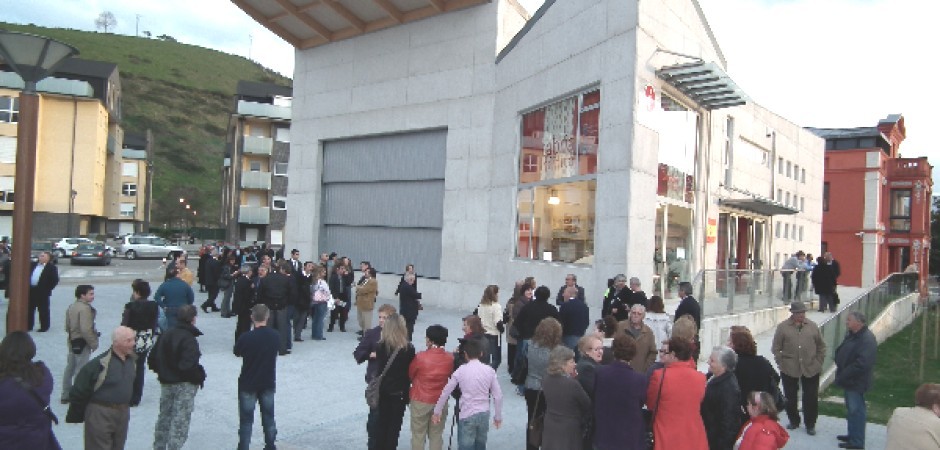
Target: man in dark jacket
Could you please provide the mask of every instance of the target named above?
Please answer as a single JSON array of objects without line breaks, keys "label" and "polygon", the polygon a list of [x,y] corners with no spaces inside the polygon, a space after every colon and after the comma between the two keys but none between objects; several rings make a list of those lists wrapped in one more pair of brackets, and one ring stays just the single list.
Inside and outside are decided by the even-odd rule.
[{"label": "man in dark jacket", "polygon": [[696,324],[697,333],[693,340],[696,344],[694,348],[693,360],[698,361],[700,350],[700,342],[699,335],[701,328],[701,307],[697,300],[692,296],[693,288],[691,283],[687,282],[680,282],[678,286],[678,294],[681,300],[679,305],[676,310],[674,317],[674,321],[687,314],[692,316]]},{"label": "man in dark jacket", "polygon": [[576,288],[577,292],[577,298],[582,302],[586,302],[584,288],[577,284],[577,277],[573,274],[567,274],[565,280],[565,284],[559,288],[556,297],[556,305],[560,306],[565,303],[565,301],[569,299],[564,293],[567,288],[572,287]]},{"label": "man in dark jacket", "polygon": [[819,312],[824,312],[828,309],[831,312],[835,312],[837,306],[834,300],[834,295],[836,291],[836,277],[833,267],[827,264],[824,257],[818,257],[816,266],[811,273],[811,278],[814,290],[819,297]]},{"label": "man in dark jacket", "polygon": [[632,277],[629,281],[629,291],[626,295],[625,306],[628,310],[637,304],[648,307],[648,299],[646,294],[641,288],[641,283],[638,277]]},{"label": "man in dark jacket", "polygon": [[[379,375],[379,370],[376,358],[382,329],[388,316],[396,313],[396,308],[388,304],[382,304],[378,310],[378,326],[365,331],[363,336],[353,354],[358,365],[368,361],[365,376],[365,380],[367,384],[374,378]],[[378,408],[370,409],[367,421],[368,449],[371,450],[376,449],[378,444],[375,438],[375,428],[378,423]]]},{"label": "man in dark jacket", "polygon": [[233,291],[232,313],[237,317],[235,333],[235,340],[237,341],[241,334],[248,331],[251,327],[250,310],[256,303],[256,295],[253,278],[252,267],[250,264],[245,264],[240,267],[238,274],[233,279],[234,286]]},{"label": "man in dark jacket", "polygon": [[399,312],[405,320],[408,333],[408,339],[411,341],[417,317],[422,306],[420,300],[422,296],[415,287],[416,279],[414,273],[406,273],[398,288],[399,302]]},{"label": "man in dark jacket", "polygon": [[292,277],[295,282],[295,295],[292,304],[293,308],[292,321],[294,342],[302,342],[302,331],[305,329],[312,299],[311,286],[315,279],[314,269],[315,265],[312,261],[308,261],[302,264],[301,269],[292,273]]},{"label": "man in dark jacket", "polygon": [[844,341],[837,347],[834,358],[837,369],[834,383],[844,389],[844,396],[847,413],[846,417],[848,434],[838,436],[840,448],[855,449],[863,449],[865,445],[865,430],[867,413],[864,395],[870,388],[872,383],[872,374],[876,359],[877,347],[877,341],[874,335],[867,327],[865,315],[858,311],[851,311],[846,318],[847,332]]},{"label": "man in dark jacket", "polygon": [[528,343],[532,338],[539,323],[544,319],[548,317],[559,319],[558,309],[547,301],[551,294],[549,289],[545,286],[539,286],[534,293],[534,299],[522,307],[514,323],[520,335],[518,347],[516,353],[516,360],[515,364],[521,364],[521,360],[526,357]]},{"label": "man in dark jacket", "polygon": [[576,360],[579,356],[577,346],[579,340],[584,334],[589,324],[589,310],[583,299],[578,297],[578,292],[574,286],[566,288],[565,295],[566,299],[559,309],[559,320],[562,326],[562,340],[565,345],[575,352]]},{"label": "man in dark jacket", "polygon": [[219,260],[219,255],[218,250],[212,249],[210,255],[204,260],[204,266],[200,269],[202,273],[201,283],[204,284],[208,292],[208,299],[200,306],[205,313],[208,313],[210,308],[214,312],[220,311],[216,304],[216,300],[219,293],[219,281],[221,277],[222,268],[222,264]]},{"label": "man in dark jacket", "polygon": [[28,330],[32,330],[34,326],[34,316],[38,308],[40,324],[39,332],[47,332],[50,326],[50,298],[53,290],[57,285],[59,281],[59,277],[56,265],[52,261],[52,256],[50,252],[44,252],[39,255],[37,262],[32,264],[30,274],[28,304],[29,309],[28,316]]},{"label": "man in dark jacket", "polygon": [[277,431],[274,413],[274,405],[276,381],[276,361],[280,344],[280,338],[277,332],[266,326],[270,310],[264,305],[258,304],[251,309],[251,319],[254,325],[254,329],[240,337],[236,343],[234,351],[235,355],[244,358],[238,382],[239,416],[239,450],[247,450],[251,440],[255,403],[259,405],[264,436],[265,448],[274,449]]},{"label": "man in dark jacket", "polygon": [[627,281],[626,276],[622,274],[617,274],[613,280],[613,285],[608,291],[603,301],[602,308],[602,318],[612,314],[618,322],[627,319],[629,315],[628,299],[631,292],[627,285]]},{"label": "man in dark jacket", "polygon": [[196,338],[204,333],[194,327],[197,311],[193,305],[183,305],[177,312],[177,325],[162,335],[148,357],[155,359],[147,364],[156,370],[161,386],[160,411],[155,427],[153,448],[157,450],[182,448],[188,436],[191,415],[197,390],[204,385],[206,373],[199,361],[201,354]]},{"label": "man in dark jacket", "polygon": [[258,290],[260,302],[265,304],[271,311],[268,326],[278,331],[281,340],[280,355],[289,355],[292,344],[290,337],[290,326],[287,308],[294,294],[296,283],[287,274],[290,270],[290,264],[282,260],[281,265],[272,265],[272,272],[262,279]]},{"label": "man in dark jacket", "polygon": [[66,418],[67,423],[84,423],[84,448],[106,449],[123,448],[127,437],[129,418],[129,409],[136,372],[136,355],[134,351],[135,333],[131,328],[120,326],[112,334],[112,348],[82,366],[69,393],[70,404]]}]

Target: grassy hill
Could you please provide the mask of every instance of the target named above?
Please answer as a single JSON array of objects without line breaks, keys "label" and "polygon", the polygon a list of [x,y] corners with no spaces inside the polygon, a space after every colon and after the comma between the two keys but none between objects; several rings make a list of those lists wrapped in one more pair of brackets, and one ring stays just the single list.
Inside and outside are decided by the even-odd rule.
[{"label": "grassy hill", "polygon": [[150,128],[154,137],[154,173],[152,223],[155,228],[180,216],[178,198],[185,196],[199,213],[200,225],[215,226],[218,221],[221,197],[220,172],[225,144],[225,132],[238,80],[249,80],[290,86],[291,80],[242,57],[192,45],[156,39],[26,25],[0,23],[0,28],[50,37],[78,48],[80,58],[117,63],[121,75],[123,92],[123,127],[126,132],[142,133]]}]

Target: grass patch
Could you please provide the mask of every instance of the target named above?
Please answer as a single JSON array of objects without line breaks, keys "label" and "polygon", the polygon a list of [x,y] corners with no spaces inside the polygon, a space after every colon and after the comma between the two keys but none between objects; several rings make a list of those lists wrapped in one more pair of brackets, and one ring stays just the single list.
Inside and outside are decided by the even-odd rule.
[{"label": "grass patch", "polygon": [[[868,407],[868,422],[886,424],[895,408],[913,406],[914,391],[924,382],[937,382],[940,375],[940,358],[934,358],[934,350],[937,344],[934,338],[938,324],[936,307],[928,313],[927,351],[924,370],[925,381],[919,380],[923,319],[919,315],[912,324],[879,345],[872,389],[865,396]],[[819,414],[836,417],[845,417],[846,411],[842,403],[843,391],[839,387],[831,386],[820,394]],[[825,401],[831,397],[838,397],[838,402]]]}]

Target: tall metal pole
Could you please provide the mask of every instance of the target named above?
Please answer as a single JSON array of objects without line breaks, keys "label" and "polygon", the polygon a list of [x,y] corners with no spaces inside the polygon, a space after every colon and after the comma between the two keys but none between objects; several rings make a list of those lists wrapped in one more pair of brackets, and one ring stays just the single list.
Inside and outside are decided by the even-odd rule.
[{"label": "tall metal pole", "polygon": [[35,91],[35,83],[27,82],[27,86],[19,95],[20,112],[17,133],[17,147],[14,188],[15,193],[12,237],[14,247],[11,256],[11,272],[13,276],[9,278],[10,300],[7,316],[7,333],[15,331],[25,331],[27,327],[27,309],[29,294],[30,253],[32,232],[32,213],[34,205],[34,194],[39,115],[40,109],[40,97]]}]

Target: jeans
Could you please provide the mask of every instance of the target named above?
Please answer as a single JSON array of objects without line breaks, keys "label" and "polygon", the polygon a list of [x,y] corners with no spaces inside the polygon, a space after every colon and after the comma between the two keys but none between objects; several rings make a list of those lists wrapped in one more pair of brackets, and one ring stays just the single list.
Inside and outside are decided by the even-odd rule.
[{"label": "jeans", "polygon": [[527,348],[529,343],[528,339],[524,340],[519,338],[518,342],[515,355],[515,366],[522,364],[522,359],[527,357]]},{"label": "jeans", "polygon": [[495,335],[485,334],[489,344],[490,358],[489,364],[494,370],[498,369],[502,359],[502,353],[500,343],[501,338],[499,335]]},{"label": "jeans", "polygon": [[787,400],[786,411],[790,423],[798,425],[800,422],[800,417],[797,402],[797,392],[801,384],[802,390],[802,406],[804,415],[803,420],[807,428],[811,428],[815,427],[818,415],[818,392],[820,376],[808,377],[791,377],[785,374],[781,374],[781,378],[786,399]]},{"label": "jeans", "polygon": [[459,450],[485,450],[489,425],[490,412],[480,412],[469,417],[458,420],[458,440]]},{"label": "jeans", "polygon": [[572,350],[575,354],[575,361],[579,361],[578,360],[580,356],[577,346],[578,342],[582,336],[572,335],[563,335],[562,338],[562,344]]},{"label": "jeans", "polygon": [[160,410],[155,426],[153,450],[181,450],[188,436],[195,396],[199,386],[188,382],[161,385]]},{"label": "jeans", "polygon": [[847,410],[847,429],[849,437],[847,443],[853,446],[864,447],[865,443],[865,433],[867,414],[866,404],[863,391],[844,390],[844,395],[845,403]]},{"label": "jeans", "polygon": [[142,353],[137,353],[136,368],[136,376],[134,381],[132,395],[130,405],[139,405],[141,402],[145,376],[146,360],[150,350]]},{"label": "jeans", "polygon": [[232,315],[231,307],[231,303],[234,287],[235,286],[231,285],[223,290],[223,299],[221,305],[221,315],[224,317],[228,317]]},{"label": "jeans", "polygon": [[312,319],[311,330],[312,328],[311,338],[315,340],[324,340],[324,323],[328,310],[327,303],[314,303],[311,309],[312,311]]},{"label": "jeans", "polygon": [[251,438],[254,416],[255,402],[259,405],[262,424],[264,435],[265,449],[274,449],[277,432],[274,414],[274,408],[275,388],[254,392],[244,391],[239,391],[239,437],[238,450],[245,450],[249,449]]},{"label": "jeans", "polygon": [[89,361],[91,350],[87,344],[80,354],[73,354],[70,348],[67,349],[67,362],[64,374],[62,380],[62,400],[69,400],[69,395],[73,382],[74,376],[78,374],[79,370]]}]

